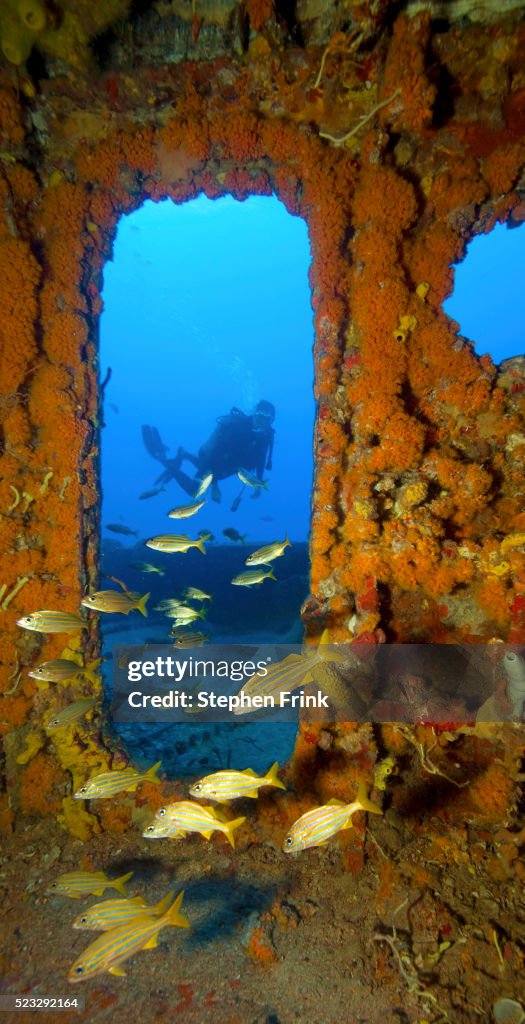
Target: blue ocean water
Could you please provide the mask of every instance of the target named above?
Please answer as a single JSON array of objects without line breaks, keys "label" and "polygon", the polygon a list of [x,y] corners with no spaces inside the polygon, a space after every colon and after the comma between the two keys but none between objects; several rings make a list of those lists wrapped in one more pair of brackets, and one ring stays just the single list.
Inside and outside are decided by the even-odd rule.
[{"label": "blue ocean water", "polygon": [[489,353],[495,364],[517,355],[525,355],[525,329],[523,317],[523,270],[525,263],[525,229],[510,229],[505,225],[498,224],[488,235],[476,235],[468,246],[465,258],[461,263],[454,266],[455,280],[453,293],[443,304],[444,311],[460,324],[460,332],[475,343],[475,349],[479,356]]},{"label": "blue ocean water", "polygon": [[[107,686],[110,691],[111,655],[116,643],[169,643],[170,619],[153,608],[162,598],[179,597],[186,586],[196,586],[212,594],[205,620],[192,625],[218,643],[301,642],[300,607],[309,590],[308,538],[310,522],[315,404],[313,393],[313,320],[308,279],[310,255],[306,225],[273,197],[252,197],[241,204],[229,196],[212,202],[203,196],[183,205],[149,202],[119,222],[112,260],[105,268],[100,336],[100,380],[105,380],[101,453],[102,517],[101,589],[115,585],[103,577],[112,576],[139,593],[151,592],[147,620],[138,613],[101,616]],[[173,479],[154,497],[143,499],[139,496],[152,488],[165,467],[144,448],[141,425],[155,426],[172,459],[180,446],[195,455],[223,417],[234,408],[249,416],[261,399],[276,407],[272,468],[264,474],[268,490],[244,487],[236,475],[220,481],[221,502],[213,501],[209,490],[204,508],[188,519],[167,519],[167,511],[192,500]],[[291,725],[224,724],[209,730],[194,720],[185,725],[116,725],[134,761],[163,759],[163,769],[177,775],[220,766],[266,770],[269,760],[283,759],[291,752],[296,727]],[[259,546],[289,535],[292,545],[273,565],[277,579],[249,588],[231,586],[231,577],[245,570],[244,558]],[[145,539],[160,534],[187,534],[194,539],[202,529],[213,532],[205,556],[195,549],[183,554],[165,554],[145,547]],[[164,575],[142,573],[130,563],[144,561],[163,569]],[[108,523],[135,531],[127,535],[108,530]],[[223,530],[235,530],[243,540],[231,540]],[[187,461],[182,468],[192,478],[196,471]],[[239,508],[230,509],[239,495]]]},{"label": "blue ocean water", "polygon": [[212,202],[203,196],[185,204],[147,202],[138,211],[120,220],[112,260],[105,268],[100,336],[101,381],[111,367],[111,376],[104,392],[104,426],[102,447],[103,535],[107,523],[121,522],[145,535],[169,532],[166,510],[189,499],[173,482],[166,493],[142,502],[138,495],[153,486],[163,467],[148,455],[141,440],[141,424],[155,424],[172,458],[180,445],[195,453],[215,428],[217,418],[236,407],[249,414],[260,399],[270,400],[276,407],[274,455],[269,490],[254,501],[245,496],[234,516],[228,510],[242,487],[237,477],[223,482],[221,506],[210,501],[191,523],[192,528],[210,528],[215,534],[230,526],[257,541],[269,541],[288,532],[292,540],[307,540],[309,531],[314,411],[313,382],[313,325],[308,276],[310,254],[305,221],[290,216],[277,198],[255,196],[241,203],[228,196]]}]

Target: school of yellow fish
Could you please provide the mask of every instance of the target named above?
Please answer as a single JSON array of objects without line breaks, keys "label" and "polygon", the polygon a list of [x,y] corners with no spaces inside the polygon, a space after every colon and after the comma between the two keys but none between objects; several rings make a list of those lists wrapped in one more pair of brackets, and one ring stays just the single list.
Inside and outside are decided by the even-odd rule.
[{"label": "school of yellow fish", "polygon": [[[68,978],[72,984],[106,972],[119,976],[125,975],[120,965],[139,951],[154,948],[163,927],[189,928],[189,922],[181,912],[183,891],[175,897],[172,891],[152,907],[140,896],[126,897],[125,885],[133,872],[112,880],[103,872],[74,871],[62,875],[51,884],[48,893],[78,899],[91,895],[102,895],[107,888],[117,889],[122,899],[111,899],[85,909],[73,922],[74,929],[97,930],[103,933],[88,946],[73,963]],[[263,787],[286,788],[279,778],[277,762],[260,778],[251,769],[218,771],[191,784],[190,800],[178,800],[161,807],[143,833],[143,838],[181,840],[195,832],[207,840],[218,830],[235,848],[235,833],[247,819],[244,815],[232,819],[216,807],[241,798],[256,799]],[[354,801],[348,804],[335,800],[306,812],[292,826],[284,840],[282,851],[289,853],[327,844],[339,831],[352,828],[352,816],[358,811],[382,814],[381,808],[370,800],[362,783]],[[243,685],[244,692],[275,694],[302,686],[311,679],[312,668],[326,658],[337,662],[339,656],[329,651],[326,631],[317,650],[303,655],[290,655],[263,678],[254,676]],[[133,792],[143,781],[158,783],[159,761],[144,773],[131,767],[100,773],[86,780],[74,794],[76,800],[104,800],[123,792]],[[176,646],[199,646],[209,638],[203,634],[185,632],[185,627],[205,614],[204,601],[212,601],[212,596],[195,587],[187,587],[183,599],[201,602],[200,611],[173,597],[156,605],[175,623],[170,632]],[[138,595],[116,579],[121,589],[105,590],[86,595],[81,602],[82,607],[95,612],[126,614],[136,609],[146,617],[149,594]],[[17,620],[21,628],[43,633],[79,632],[89,625],[78,613],[42,609]],[[29,674],[42,684],[68,683],[83,676],[92,681],[101,659],[84,665],[66,657],[42,663]],[[253,552],[244,563],[252,568],[231,580],[234,585],[251,586],[275,577],[270,563],[291,545],[287,536]],[[145,542],[147,546],[168,553],[186,552],[193,546],[205,554],[204,542],[212,536],[203,531],[194,541],[187,536],[160,535]],[[83,698],[63,708],[44,724],[48,733],[72,724],[97,705],[94,698]],[[210,473],[201,482],[191,504],[171,510],[170,518],[185,518],[195,514],[206,502],[199,500],[213,481]],[[241,470],[238,477],[248,486],[266,489],[266,483]],[[141,572],[163,572],[149,563],[133,563]],[[383,776],[375,780],[378,790],[385,787]],[[114,524],[115,532],[134,532]],[[393,769],[390,765],[384,769],[385,777]],[[212,801],[205,806],[196,800]]]}]

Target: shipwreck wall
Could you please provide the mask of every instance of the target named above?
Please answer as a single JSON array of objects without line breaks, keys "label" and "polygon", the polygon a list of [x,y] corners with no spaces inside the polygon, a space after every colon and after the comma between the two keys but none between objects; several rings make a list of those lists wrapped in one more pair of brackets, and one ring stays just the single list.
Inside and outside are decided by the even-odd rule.
[{"label": "shipwreck wall", "polygon": [[[525,360],[518,357],[496,367],[488,356],[480,358],[440,306],[452,286],[452,264],[475,232],[488,231],[498,221],[525,220],[525,28],[519,8],[496,23],[436,20],[420,5],[397,16],[395,4],[356,5],[352,18],[303,6],[294,22],[269,0],[238,5],[198,4],[192,21],[182,4],[119,4],[114,0],[93,24],[83,3],[43,9],[46,21],[17,51],[9,47],[18,18],[16,2],[7,6],[0,23],[4,60],[0,68],[0,378],[1,384],[0,727],[6,748],[1,822],[10,829],[19,815],[55,815],[78,836],[131,824],[134,797],[89,812],[69,794],[92,772],[125,761],[109,740],[100,714],[48,737],[42,721],[63,699],[64,690],[27,677],[31,665],[63,655],[68,638],[22,631],[15,620],[42,607],[76,611],[87,588],[97,583],[99,514],[98,457],[97,332],[103,269],[120,216],[149,199],[183,202],[202,192],[211,197],[274,193],[308,225],[313,255],[310,278],[315,321],[316,467],[311,540],[311,601],[304,614],[307,637],[328,623],[333,642],[525,642],[525,512],[523,508]],[[454,733],[420,726],[411,731],[348,725],[300,730],[292,771],[298,792],[344,796],[373,768],[378,748],[441,756]],[[476,769],[473,784],[453,794],[457,813],[500,816],[517,797],[521,730],[509,725],[467,730],[463,758]],[[97,654],[95,631],[69,637],[69,649],[89,660]],[[66,691],[70,701],[93,692],[86,679]],[[141,800],[158,800],[154,787],[143,787]]]}]

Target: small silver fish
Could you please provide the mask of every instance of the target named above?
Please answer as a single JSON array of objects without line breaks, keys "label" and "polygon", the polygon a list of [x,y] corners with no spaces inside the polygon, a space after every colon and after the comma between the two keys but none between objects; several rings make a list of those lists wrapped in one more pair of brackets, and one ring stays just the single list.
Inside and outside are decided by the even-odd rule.
[{"label": "small silver fish", "polygon": [[232,585],[245,586],[250,586],[262,583],[267,578],[274,580],[277,580],[273,573],[273,568],[270,567],[268,572],[265,573],[261,570],[252,570],[238,575],[231,580]]},{"label": "small silver fish", "polygon": [[82,699],[67,706],[45,724],[46,731],[50,731],[70,725],[77,721],[92,708],[97,704],[97,698],[89,698],[87,699]]},{"label": "small silver fish", "polygon": [[127,536],[138,536],[138,531],[135,531],[126,526],[122,524],[107,524],[106,529],[112,532]]},{"label": "small silver fish", "polygon": [[168,535],[158,535],[149,539],[144,543],[150,548],[168,553],[182,553],[187,552],[190,548],[195,547],[202,553],[205,554],[204,541],[207,537],[200,537],[195,540],[191,540],[188,536]]},{"label": "small silver fish", "polygon": [[207,613],[205,608],[199,610],[186,606],[180,605],[173,614],[174,624],[173,629],[176,629],[180,626],[187,625],[199,618],[203,619]]},{"label": "small silver fish", "polygon": [[201,590],[197,588],[193,587],[187,587],[184,593],[185,598],[190,599],[201,601],[208,600],[212,600],[212,596]]},{"label": "small silver fish", "polygon": [[206,491],[209,487],[213,480],[213,473],[208,473],[201,481],[197,490],[194,496],[194,500],[197,501]]},{"label": "small silver fish", "polygon": [[78,614],[52,610],[42,610],[30,614],[18,620],[16,624],[21,627],[33,631],[45,633],[65,633],[76,632],[88,628],[87,620],[82,619]]},{"label": "small silver fish", "polygon": [[241,481],[243,483],[254,488],[260,488],[268,490],[267,481],[261,480],[251,473],[243,469],[237,471],[237,475]]},{"label": "small silver fish", "polygon": [[179,649],[185,649],[203,646],[209,639],[209,635],[198,631],[194,632],[184,631],[185,630],[178,627],[170,632],[170,634],[173,638],[173,646]]},{"label": "small silver fish", "polygon": [[162,576],[165,574],[165,570],[154,565],[150,563],[144,562],[130,562],[130,568],[146,573],[154,573],[158,574]]},{"label": "small silver fish", "polygon": [[143,500],[152,498],[163,492],[166,490],[164,487],[157,487],[150,490],[145,491],[139,495],[139,500]]},{"label": "small silver fish", "polygon": [[80,665],[73,661],[66,659],[57,659],[48,661],[41,664],[27,674],[32,678],[46,682],[64,682],[77,676],[82,675],[86,676],[92,682],[97,682],[97,677],[93,672],[101,664],[102,659],[98,658],[84,666]]},{"label": "small silver fish", "polygon": [[274,542],[259,549],[254,552],[246,558],[245,563],[247,565],[267,564],[276,558],[283,555],[286,547],[291,546],[287,534],[283,542]]},{"label": "small silver fish", "polygon": [[205,504],[205,500],[201,501],[195,501],[189,504],[175,508],[168,513],[168,518],[187,518],[197,513]]}]

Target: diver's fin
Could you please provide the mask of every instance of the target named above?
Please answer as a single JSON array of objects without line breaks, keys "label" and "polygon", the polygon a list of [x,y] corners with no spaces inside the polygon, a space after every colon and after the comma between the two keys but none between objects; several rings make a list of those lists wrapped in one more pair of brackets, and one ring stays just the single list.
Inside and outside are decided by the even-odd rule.
[{"label": "diver's fin", "polygon": [[162,462],[166,462],[166,454],[169,448],[162,443],[157,427],[147,425],[143,425],[141,429],[143,441],[147,451],[154,458]]}]

